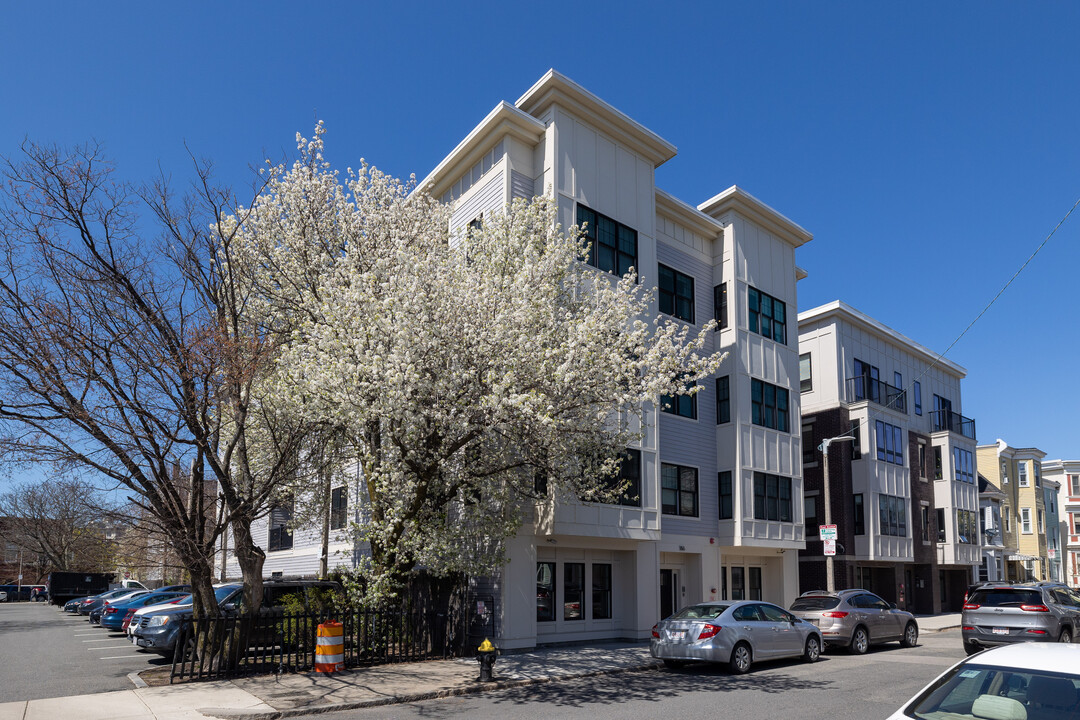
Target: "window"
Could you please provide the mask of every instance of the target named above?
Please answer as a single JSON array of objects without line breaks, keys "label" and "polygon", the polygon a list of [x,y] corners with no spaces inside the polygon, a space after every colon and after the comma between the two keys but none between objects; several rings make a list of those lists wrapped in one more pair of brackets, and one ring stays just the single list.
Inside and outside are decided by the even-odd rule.
[{"label": "window", "polygon": [[1003,484],[1008,484],[1009,480],[1007,472],[1007,464],[1005,460],[1001,460],[1001,475]]},{"label": "window", "polygon": [[336,530],[341,529],[345,527],[347,519],[347,487],[340,487],[332,489],[331,496],[330,523],[330,530]]},{"label": "window", "polygon": [[1021,531],[1025,534],[1032,534],[1032,529],[1030,508],[1024,507],[1026,508],[1021,508]]},{"label": "window", "polygon": [[662,496],[661,501],[663,514],[697,517],[698,513],[698,493],[697,468],[668,464],[662,464],[661,482]]},{"label": "window", "polygon": [[468,223],[466,236],[470,238],[483,228],[483,214],[481,214]]},{"label": "window", "polygon": [[608,564],[592,564],[592,619],[612,619],[612,566]]},{"label": "window", "polygon": [[920,479],[925,482],[927,479],[925,466],[926,464],[926,443],[919,439],[918,449],[919,447],[918,464],[917,471]]},{"label": "window", "polygon": [[961,544],[978,544],[977,529],[977,517],[975,511],[957,509],[957,521],[958,539]]},{"label": "window", "polygon": [[589,244],[589,264],[607,272],[622,276],[626,275],[637,263],[637,232],[632,229],[578,203],[577,214],[578,225],[583,227],[583,233]]},{"label": "window", "polygon": [[658,295],[660,312],[670,315],[690,323],[694,323],[694,278],[661,264],[658,267]]},{"label": "window", "polygon": [[954,480],[967,483],[974,484],[975,480],[974,476],[973,459],[973,455],[970,451],[959,448],[954,448]]},{"label": "window", "polygon": [[761,600],[762,596],[761,567],[749,567],[747,570],[749,582],[749,600]]},{"label": "window", "polygon": [[865,520],[863,494],[853,494],[853,523],[855,535],[865,535]]},{"label": "window", "polygon": [[1044,533],[1045,529],[1043,519],[1043,511],[1038,509],[1037,510],[1037,523],[1038,529],[1040,533]]},{"label": "window", "polygon": [[902,375],[900,372],[894,372],[894,387],[901,391],[904,389]]},{"label": "window", "polygon": [[807,353],[799,356],[800,368],[800,392],[806,392],[813,390],[812,375],[812,369],[811,354]]},{"label": "window", "polygon": [[1009,506],[1003,506],[1002,511],[1003,525],[1005,532],[1011,532],[1011,514]]},{"label": "window", "polygon": [[717,323],[717,329],[726,329],[728,326],[727,312],[728,314],[727,301],[727,288],[726,283],[722,283],[714,287],[714,316]]},{"label": "window", "polygon": [[855,439],[851,442],[852,450],[852,460],[860,459],[862,455],[861,446],[861,422],[858,420],[852,420],[850,427],[850,435]]},{"label": "window", "polygon": [[731,567],[731,600],[745,600],[744,581],[744,567]]},{"label": "window", "polygon": [[770,474],[754,472],[754,519],[785,522],[792,522],[791,483],[791,479]]},{"label": "window", "polygon": [[292,498],[282,501],[271,508],[269,526],[268,551],[278,551],[291,549],[293,545],[293,533],[287,526],[292,519],[293,505]]},{"label": "window", "polygon": [[855,358],[853,364],[855,381],[854,386],[854,400],[859,401],[868,399],[880,403],[880,373],[878,368]]},{"label": "window", "polygon": [[946,542],[945,511],[943,508],[936,508],[937,534],[937,542],[942,543]]},{"label": "window", "polygon": [[720,471],[718,475],[719,515],[719,519],[733,519],[733,498],[732,475],[732,471]]},{"label": "window", "polygon": [[802,461],[804,465],[814,464],[817,460],[817,444],[814,438],[814,423],[811,422],[802,424]]},{"label": "window", "polygon": [[906,537],[906,503],[905,498],[881,494],[879,498],[879,516],[880,534],[901,537]]},{"label": "window", "polygon": [[804,496],[805,535],[808,538],[819,534],[819,526],[817,514],[817,495]]},{"label": "window", "polygon": [[749,320],[749,330],[782,344],[786,344],[786,304],[752,287],[748,287]]},{"label": "window", "polygon": [[934,457],[935,467],[934,472],[935,480],[943,480],[943,469],[942,450],[940,446],[936,446],[934,449]]},{"label": "window", "polygon": [[536,576],[536,595],[537,599],[536,618],[538,622],[550,622],[555,621],[555,602],[556,598],[555,575],[555,562],[538,562]]},{"label": "window", "polygon": [[915,414],[921,416],[922,414],[921,383],[917,381],[913,383],[914,404]]},{"label": "window", "polygon": [[1070,491],[1070,496],[1080,496],[1080,475],[1074,474],[1069,475]]},{"label": "window", "polygon": [[1018,466],[1019,486],[1022,487],[1028,487],[1029,485],[1027,471],[1027,466],[1025,462],[1021,462]]},{"label": "window", "polygon": [[585,567],[584,563],[569,563],[564,563],[564,620],[580,620],[584,619],[583,605],[584,601],[584,573]]},{"label": "window", "polygon": [[1035,483],[1035,487],[1040,487],[1041,483],[1040,470],[1040,465],[1037,463],[1033,463],[1033,471]]},{"label": "window", "polygon": [[788,390],[753,378],[751,382],[752,398],[752,420],[753,424],[785,432],[789,432],[788,403],[789,397]]},{"label": "window", "polygon": [[717,424],[722,424],[730,422],[730,380],[729,376],[723,376],[716,379],[716,420]]},{"label": "window", "polygon": [[619,505],[637,507],[641,507],[641,484],[640,480],[641,474],[641,454],[640,450],[629,448],[623,452],[618,472],[614,477],[610,478],[608,488],[613,489],[621,485],[626,485],[621,495],[614,503]]},{"label": "window", "polygon": [[[697,393],[692,395],[686,394],[672,396],[668,395],[661,396],[661,408],[662,412],[692,419],[696,419]],[[685,386],[689,390],[696,386],[696,382],[691,382]]]},{"label": "window", "polygon": [[876,436],[877,458],[893,464],[904,465],[901,428],[879,420],[876,424]]},{"label": "window", "polygon": [[929,534],[930,514],[928,505],[921,505],[921,538],[924,543],[929,543]]}]

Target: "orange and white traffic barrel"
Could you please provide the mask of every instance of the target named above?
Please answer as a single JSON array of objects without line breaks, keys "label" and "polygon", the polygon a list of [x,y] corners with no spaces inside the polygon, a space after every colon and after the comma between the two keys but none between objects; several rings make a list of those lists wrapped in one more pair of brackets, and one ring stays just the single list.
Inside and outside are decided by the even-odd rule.
[{"label": "orange and white traffic barrel", "polygon": [[317,637],[315,669],[318,672],[336,672],[344,670],[343,624],[339,622],[328,622],[317,625]]}]

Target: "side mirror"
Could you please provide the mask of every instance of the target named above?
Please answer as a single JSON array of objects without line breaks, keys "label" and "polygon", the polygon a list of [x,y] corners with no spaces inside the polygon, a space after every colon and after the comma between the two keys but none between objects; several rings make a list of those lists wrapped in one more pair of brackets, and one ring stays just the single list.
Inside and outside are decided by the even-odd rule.
[{"label": "side mirror", "polygon": [[222,608],[225,612],[235,612],[237,608],[236,603],[230,602],[223,605]]},{"label": "side mirror", "polygon": [[890,602],[889,605],[890,609],[897,609],[897,607],[896,603]]}]

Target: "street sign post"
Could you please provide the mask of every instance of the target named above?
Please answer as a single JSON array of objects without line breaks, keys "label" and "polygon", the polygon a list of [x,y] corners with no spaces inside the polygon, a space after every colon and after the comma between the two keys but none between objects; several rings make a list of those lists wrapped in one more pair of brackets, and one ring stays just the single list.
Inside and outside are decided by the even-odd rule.
[{"label": "street sign post", "polygon": [[832,540],[833,541],[837,540],[837,526],[834,524],[830,524],[826,525],[819,525],[819,531],[821,539],[824,541]]},{"label": "street sign post", "polygon": [[836,556],[836,539],[825,539],[824,542],[824,554],[827,556]]}]

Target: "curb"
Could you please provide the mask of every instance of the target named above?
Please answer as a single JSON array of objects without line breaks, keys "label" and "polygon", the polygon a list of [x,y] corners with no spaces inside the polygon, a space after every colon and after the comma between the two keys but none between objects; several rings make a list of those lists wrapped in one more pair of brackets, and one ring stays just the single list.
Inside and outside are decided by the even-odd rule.
[{"label": "curb", "polygon": [[127,678],[131,681],[136,689],[146,688],[150,686],[139,676],[139,672],[132,672],[127,674]]},{"label": "curb", "polygon": [[572,679],[603,676],[627,672],[639,672],[657,669],[662,666],[658,661],[620,668],[596,670],[563,675],[501,680],[482,684],[478,683],[445,690],[408,694],[368,700],[284,709],[271,712],[258,711],[216,710],[212,708],[199,708],[200,713],[224,720],[271,720],[357,709],[361,709],[475,694],[505,689]]}]

